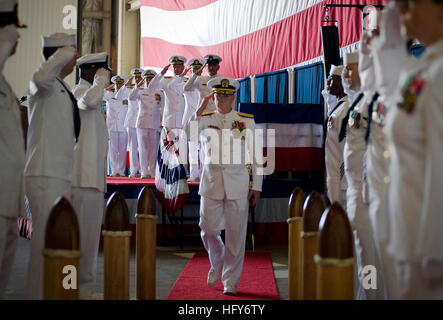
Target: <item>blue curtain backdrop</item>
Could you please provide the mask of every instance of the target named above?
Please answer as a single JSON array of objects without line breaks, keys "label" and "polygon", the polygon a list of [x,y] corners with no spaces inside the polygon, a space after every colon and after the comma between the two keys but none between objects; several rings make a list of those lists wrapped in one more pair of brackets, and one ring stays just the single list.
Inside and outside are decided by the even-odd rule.
[{"label": "blue curtain backdrop", "polygon": [[251,90],[250,77],[244,77],[246,78],[239,79],[240,87],[239,92],[237,96],[237,110],[238,108],[239,103],[250,103],[251,101]]},{"label": "blue curtain backdrop", "polygon": [[266,103],[267,101],[267,94],[266,89],[267,91],[266,80],[266,74],[259,74],[261,75],[256,75],[255,81],[256,87],[256,103]]},{"label": "blue curtain backdrop", "polygon": [[322,100],[321,92],[323,89],[323,85],[324,81],[323,76],[323,62],[317,63],[301,67],[295,69],[295,103],[312,104],[321,104],[323,99]]},{"label": "blue curtain backdrop", "polygon": [[[295,83],[294,88],[288,88],[288,74],[286,70],[282,70],[264,74],[256,75],[255,79],[256,87],[256,103],[269,103],[284,104],[288,103],[288,94],[289,90],[294,90],[295,94],[295,104],[323,104],[323,99],[320,92],[323,90],[323,62],[317,63],[301,67],[295,69]],[[251,103],[251,90],[250,77],[237,80],[240,82],[240,88],[236,103]]]},{"label": "blue curtain backdrop", "polygon": [[268,73],[266,78],[267,80],[267,103],[282,104],[288,104],[288,74],[286,70],[276,71],[277,72]]}]

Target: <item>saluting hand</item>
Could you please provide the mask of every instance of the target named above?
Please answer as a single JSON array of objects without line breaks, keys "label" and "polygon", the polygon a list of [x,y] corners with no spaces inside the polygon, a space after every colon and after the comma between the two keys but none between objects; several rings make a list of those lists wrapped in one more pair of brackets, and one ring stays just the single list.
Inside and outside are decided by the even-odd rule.
[{"label": "saluting hand", "polygon": [[136,84],[137,88],[140,88],[143,84],[145,82],[146,78],[143,79],[143,78]]},{"label": "saluting hand", "polygon": [[207,64],[206,62],[202,67],[195,72],[195,73],[197,76],[201,76],[202,73]]},{"label": "saluting hand", "polygon": [[208,96],[204,97],[200,106],[196,113],[198,117],[199,116],[203,113],[203,112],[207,105],[210,99],[212,99],[215,93],[216,92],[211,92]]},{"label": "saluting hand", "polygon": [[185,68],[184,70],[180,75],[180,77],[182,77],[186,75],[190,69],[191,68]]},{"label": "saluting hand", "polygon": [[161,72],[162,75],[166,75],[165,74],[168,70],[171,65],[172,64],[167,64],[169,65],[165,66]]}]

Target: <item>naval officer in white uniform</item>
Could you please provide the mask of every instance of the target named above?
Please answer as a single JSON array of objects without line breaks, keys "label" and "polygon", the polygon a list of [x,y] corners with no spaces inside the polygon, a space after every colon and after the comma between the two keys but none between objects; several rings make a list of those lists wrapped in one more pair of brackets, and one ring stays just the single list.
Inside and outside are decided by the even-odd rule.
[{"label": "naval officer in white uniform", "polygon": [[[239,83],[234,79],[222,77],[218,77],[208,82],[208,86],[214,90],[217,110],[203,114],[207,104],[214,94],[205,97],[199,109],[189,123],[187,129],[190,139],[198,139],[195,132],[197,126],[205,158],[199,191],[201,196],[200,213],[200,219],[201,237],[209,256],[211,267],[208,274],[207,284],[213,287],[221,278],[224,286],[224,293],[230,295],[236,295],[236,287],[239,281],[244,261],[245,245],[249,206],[254,207],[259,199],[262,185],[263,176],[257,172],[257,166],[262,164],[261,151],[253,152],[255,123],[252,115],[236,112],[233,108],[236,98],[235,94],[239,87]],[[252,181],[251,185],[248,169],[247,164],[252,165]],[[219,233],[225,229],[225,243],[224,245]]]},{"label": "naval officer in white uniform", "polygon": [[108,148],[108,134],[104,112],[102,105],[104,90],[109,83],[108,56],[106,52],[94,54],[87,54],[77,60],[77,65],[80,71],[80,80],[74,89],[73,93],[78,102],[82,124],[82,129],[75,149],[73,186],[72,191],[72,203],[77,215],[80,231],[80,246],[82,254],[79,267],[79,282],[80,298],[94,298],[95,290],[96,268],[101,226],[104,212],[104,192],[106,192],[106,160]]},{"label": "naval officer in white uniform", "polygon": [[[211,93],[211,88],[207,86],[208,81],[218,76],[218,72],[222,58],[216,55],[211,54],[204,57],[205,63],[201,68],[201,70],[196,70],[189,79],[184,88],[185,92],[190,91],[197,90],[199,97],[199,102],[201,103],[205,97]],[[213,111],[216,109],[214,101],[210,100],[204,112],[208,112]],[[204,66],[207,66],[208,71],[208,75],[202,76],[202,73]]]},{"label": "naval officer in white uniform", "polygon": [[326,176],[327,194],[331,203],[337,201],[344,207],[346,206],[346,190],[347,184],[344,175],[343,152],[344,142],[339,142],[338,138],[340,127],[342,120],[346,114],[349,107],[348,98],[343,89],[341,75],[344,69],[343,65],[337,66],[332,65],[327,83],[327,89],[330,94],[336,97],[337,103],[328,110],[327,119],[327,128],[325,146],[325,158]]},{"label": "naval officer in white uniform", "polygon": [[396,277],[393,299],[443,299],[443,216],[442,212],[443,204],[442,190],[443,186],[443,98],[442,94],[443,72],[443,0],[424,0],[420,1],[395,1],[400,18],[404,39],[418,39],[427,49],[418,60],[408,64],[400,76],[399,86],[400,94],[396,105],[387,112],[386,127],[390,157],[389,174],[388,205],[390,225],[388,250],[393,257]]},{"label": "naval officer in white uniform", "polygon": [[141,174],[141,179],[153,178],[155,175],[155,169],[157,161],[159,138],[161,124],[162,104],[161,93],[148,88],[150,82],[157,73],[153,70],[149,69],[142,72],[142,79],[132,91],[129,96],[129,100],[136,101],[139,106],[139,110],[136,121],[137,135],[140,160]]},{"label": "naval officer in white uniform", "polygon": [[119,100],[116,96],[118,91],[122,89],[126,78],[122,75],[116,75],[111,78],[112,85],[105,89],[103,100],[106,101],[106,120],[109,133],[109,153],[111,172],[111,176],[125,176],[127,143],[128,139],[127,136],[127,132],[124,126],[124,123],[128,109],[128,103],[127,99]]},{"label": "naval officer in white uniform", "polygon": [[128,108],[125,119],[124,125],[127,131],[128,141],[129,156],[130,168],[130,173],[129,177],[134,178],[140,176],[140,163],[139,159],[137,135],[136,126],[137,117],[139,109],[139,105],[137,100],[133,100],[129,99],[130,93],[142,79],[143,69],[137,68],[131,69],[131,76],[125,84],[125,85],[122,89],[117,92],[116,98],[120,100],[128,100]]},{"label": "naval officer in white uniform", "polygon": [[372,226],[375,243],[376,251],[382,267],[377,272],[382,274],[385,292],[385,299],[392,299],[392,291],[395,275],[393,271],[392,257],[387,251],[389,223],[386,207],[388,180],[388,168],[390,155],[387,149],[385,122],[388,110],[395,107],[396,89],[400,72],[407,63],[408,56],[404,40],[400,32],[400,20],[394,6],[391,2],[384,10],[380,28],[380,36],[372,40],[371,45],[374,62],[376,85],[379,97],[369,108],[369,126],[367,134],[367,174],[369,202],[368,214]]},{"label": "naval officer in white uniform", "polygon": [[17,0],[0,1],[0,117],[0,182],[0,201],[2,208],[0,212],[0,300],[2,300],[6,289],[15,254],[18,239],[17,218],[26,216],[24,209],[24,180],[23,171],[25,164],[25,152],[24,135],[21,124],[21,115],[17,99],[3,72],[4,65],[8,58],[14,54],[18,43],[19,35],[17,28],[23,26],[17,19]]},{"label": "naval officer in white uniform", "polygon": [[[200,98],[200,92],[195,88],[191,90],[188,86],[189,80],[185,85],[185,89],[184,93],[186,104],[182,122],[185,127],[192,116],[197,110],[199,106]],[[189,141],[188,144],[189,175],[188,181],[199,181],[200,177],[199,162],[199,141]],[[188,67],[192,69],[192,74],[191,78],[201,75],[205,62],[201,59],[197,58],[193,58],[188,61]]]},{"label": "naval officer in white uniform", "polygon": [[[186,164],[187,154],[187,144],[185,140],[181,138],[181,132],[183,128],[183,117],[186,104],[184,94],[184,87],[186,80],[184,76],[187,70],[185,70],[184,64],[188,60],[182,56],[171,56],[169,60],[170,64],[164,67],[162,71],[155,76],[151,81],[148,88],[155,91],[163,91],[166,99],[162,117],[162,127],[166,127],[168,134],[168,138],[178,141],[180,156],[182,164]],[[164,76],[171,64],[173,68],[174,76],[170,79],[166,79]]]},{"label": "naval officer in white uniform", "polygon": [[42,38],[44,61],[33,75],[29,87],[29,107],[28,112],[29,124],[25,171],[26,183],[26,194],[29,201],[33,224],[33,229],[28,274],[28,298],[33,299],[41,299],[43,295],[43,261],[42,250],[44,246],[46,223],[54,203],[59,196],[63,196],[70,201],[73,174],[74,148],[80,132],[80,117],[77,102],[63,79],[73,71],[78,55],[75,47],[76,43],[75,35],[58,33]]}]

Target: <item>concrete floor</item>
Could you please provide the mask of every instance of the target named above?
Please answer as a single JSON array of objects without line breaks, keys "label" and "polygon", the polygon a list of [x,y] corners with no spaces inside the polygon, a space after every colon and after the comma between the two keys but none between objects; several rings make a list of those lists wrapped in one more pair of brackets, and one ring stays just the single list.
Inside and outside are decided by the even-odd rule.
[{"label": "concrete floor", "polygon": [[[162,246],[157,248],[156,283],[156,289],[157,299],[162,300],[166,299],[172,287],[184,268],[195,252],[205,250],[201,243],[195,242],[184,245],[184,250],[180,251],[178,246]],[[19,238],[17,251],[7,290],[5,295],[5,299],[10,300],[21,300],[26,299],[26,284],[28,259],[29,255],[30,242],[24,238]],[[262,252],[270,252],[272,257],[275,278],[280,297],[283,301],[288,298],[288,290],[287,285],[288,277],[287,246],[282,246],[270,245],[268,246],[256,246],[255,251]],[[135,279],[136,275],[135,250],[131,251],[130,268],[130,297],[135,299],[136,293]],[[97,292],[103,292],[103,277],[104,261],[102,251],[99,255],[97,269]]]}]

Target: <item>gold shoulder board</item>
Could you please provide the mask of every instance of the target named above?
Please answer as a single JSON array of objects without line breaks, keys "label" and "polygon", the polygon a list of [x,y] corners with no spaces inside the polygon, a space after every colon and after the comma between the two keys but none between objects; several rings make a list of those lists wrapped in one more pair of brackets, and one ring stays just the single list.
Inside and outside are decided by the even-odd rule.
[{"label": "gold shoulder board", "polygon": [[242,112],[238,112],[238,115],[244,117],[250,118],[254,118],[254,115],[253,114],[243,113]]},{"label": "gold shoulder board", "polygon": [[214,114],[214,111],[210,111],[212,112],[208,112],[202,113],[202,116],[206,116],[209,115]]}]

